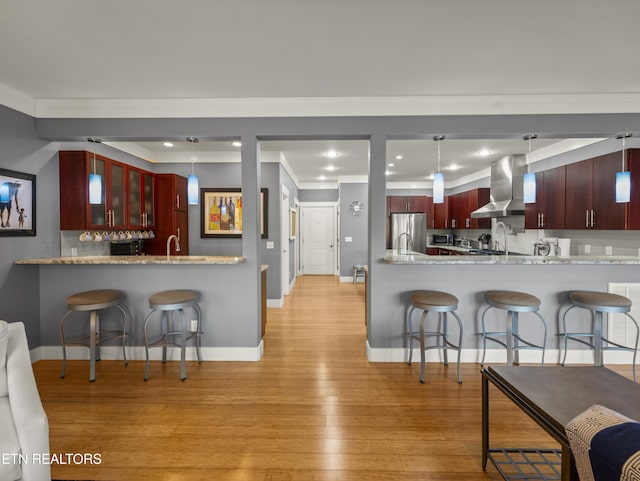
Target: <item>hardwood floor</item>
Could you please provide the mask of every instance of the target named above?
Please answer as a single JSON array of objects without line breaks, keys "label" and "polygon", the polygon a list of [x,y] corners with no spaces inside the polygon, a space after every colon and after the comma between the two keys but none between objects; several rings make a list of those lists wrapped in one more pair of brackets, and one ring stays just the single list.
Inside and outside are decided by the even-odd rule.
[{"label": "hardwood floor", "polygon": [[[364,284],[339,283],[334,277],[301,276],[282,309],[269,309],[264,358],[258,362],[189,362],[186,382],[179,381],[179,363],[153,364],[151,380],[143,382],[144,362],[130,362],[128,368],[118,361],[99,361],[96,383],[87,382],[87,361],[70,361],[65,380],[59,378],[60,361],[40,361],[33,367],[50,424],[51,453],[99,453],[101,465],[52,465],[52,476],[57,479],[130,480],[332,481],[461,480],[501,480],[492,465],[484,473],[481,468],[480,374],[478,364],[464,364],[462,386],[456,382],[455,368],[428,364],[426,385],[418,382],[419,363],[368,363],[365,352]],[[522,441],[527,445],[554,447],[554,441],[496,392],[492,399],[492,440]]]}]

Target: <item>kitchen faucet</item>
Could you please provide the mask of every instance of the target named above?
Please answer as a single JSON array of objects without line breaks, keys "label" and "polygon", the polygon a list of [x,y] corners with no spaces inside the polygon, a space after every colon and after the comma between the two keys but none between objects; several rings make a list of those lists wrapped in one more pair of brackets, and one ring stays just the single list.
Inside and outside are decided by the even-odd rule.
[{"label": "kitchen faucet", "polygon": [[170,256],[170,250],[171,238],[175,240],[176,249],[176,253],[180,251],[180,246],[178,238],[176,235],[170,235],[167,240],[167,258],[171,257]]},{"label": "kitchen faucet", "polygon": [[506,259],[508,259],[508,249],[507,234],[507,230],[506,226],[503,221],[498,221],[496,224],[496,237],[498,232],[498,228],[501,226],[503,230],[504,236],[504,248]]},{"label": "kitchen faucet", "polygon": [[400,239],[404,236],[406,235],[408,239],[407,244],[407,250],[410,251],[412,250],[412,238],[410,234],[406,232],[405,232],[398,235],[398,249],[401,250],[400,247]]}]

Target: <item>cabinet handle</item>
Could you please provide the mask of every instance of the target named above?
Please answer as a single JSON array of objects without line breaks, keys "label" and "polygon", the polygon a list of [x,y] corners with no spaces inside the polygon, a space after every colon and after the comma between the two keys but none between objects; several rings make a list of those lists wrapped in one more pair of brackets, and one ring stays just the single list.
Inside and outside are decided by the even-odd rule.
[{"label": "cabinet handle", "polygon": [[540,225],[543,229],[545,226],[545,214],[543,213],[540,214],[541,221]]},{"label": "cabinet handle", "polygon": [[178,194],[176,194],[176,208],[179,209],[180,207],[180,195]]},{"label": "cabinet handle", "polygon": [[542,224],[541,217],[541,213],[538,213],[537,218],[537,227],[540,228]]},{"label": "cabinet handle", "polygon": [[586,215],[586,226],[588,229],[589,225],[589,210],[587,210],[585,211]]},{"label": "cabinet handle", "polygon": [[595,227],[595,210],[592,209],[591,212],[591,227]]},{"label": "cabinet handle", "polygon": [[470,228],[470,219],[468,218],[466,218],[466,228]]},{"label": "cabinet handle", "polygon": [[445,221],[444,225],[445,229],[448,228],[448,219],[445,219]]},{"label": "cabinet handle", "polygon": [[109,227],[113,227],[113,211],[111,210],[107,210],[107,226]]},{"label": "cabinet handle", "polygon": [[451,226],[452,228],[456,228],[456,220],[454,219],[452,219]]},{"label": "cabinet handle", "polygon": [[179,226],[177,229],[177,240],[180,241],[180,232],[181,230]]}]

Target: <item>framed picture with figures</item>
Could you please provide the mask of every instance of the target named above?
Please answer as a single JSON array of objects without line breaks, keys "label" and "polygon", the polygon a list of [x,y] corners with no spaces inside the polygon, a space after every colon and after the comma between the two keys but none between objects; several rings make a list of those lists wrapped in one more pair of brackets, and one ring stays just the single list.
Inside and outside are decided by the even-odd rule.
[{"label": "framed picture with figures", "polygon": [[12,171],[4,169],[0,169],[0,236],[36,236],[36,176],[29,174]]}]

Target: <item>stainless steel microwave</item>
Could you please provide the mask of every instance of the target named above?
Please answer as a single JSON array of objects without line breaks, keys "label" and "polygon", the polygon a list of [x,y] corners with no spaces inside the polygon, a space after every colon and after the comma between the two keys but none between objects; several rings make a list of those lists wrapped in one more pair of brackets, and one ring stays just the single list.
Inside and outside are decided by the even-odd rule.
[{"label": "stainless steel microwave", "polygon": [[453,245],[454,243],[454,235],[452,234],[433,234],[432,237],[432,244],[437,245]]}]

